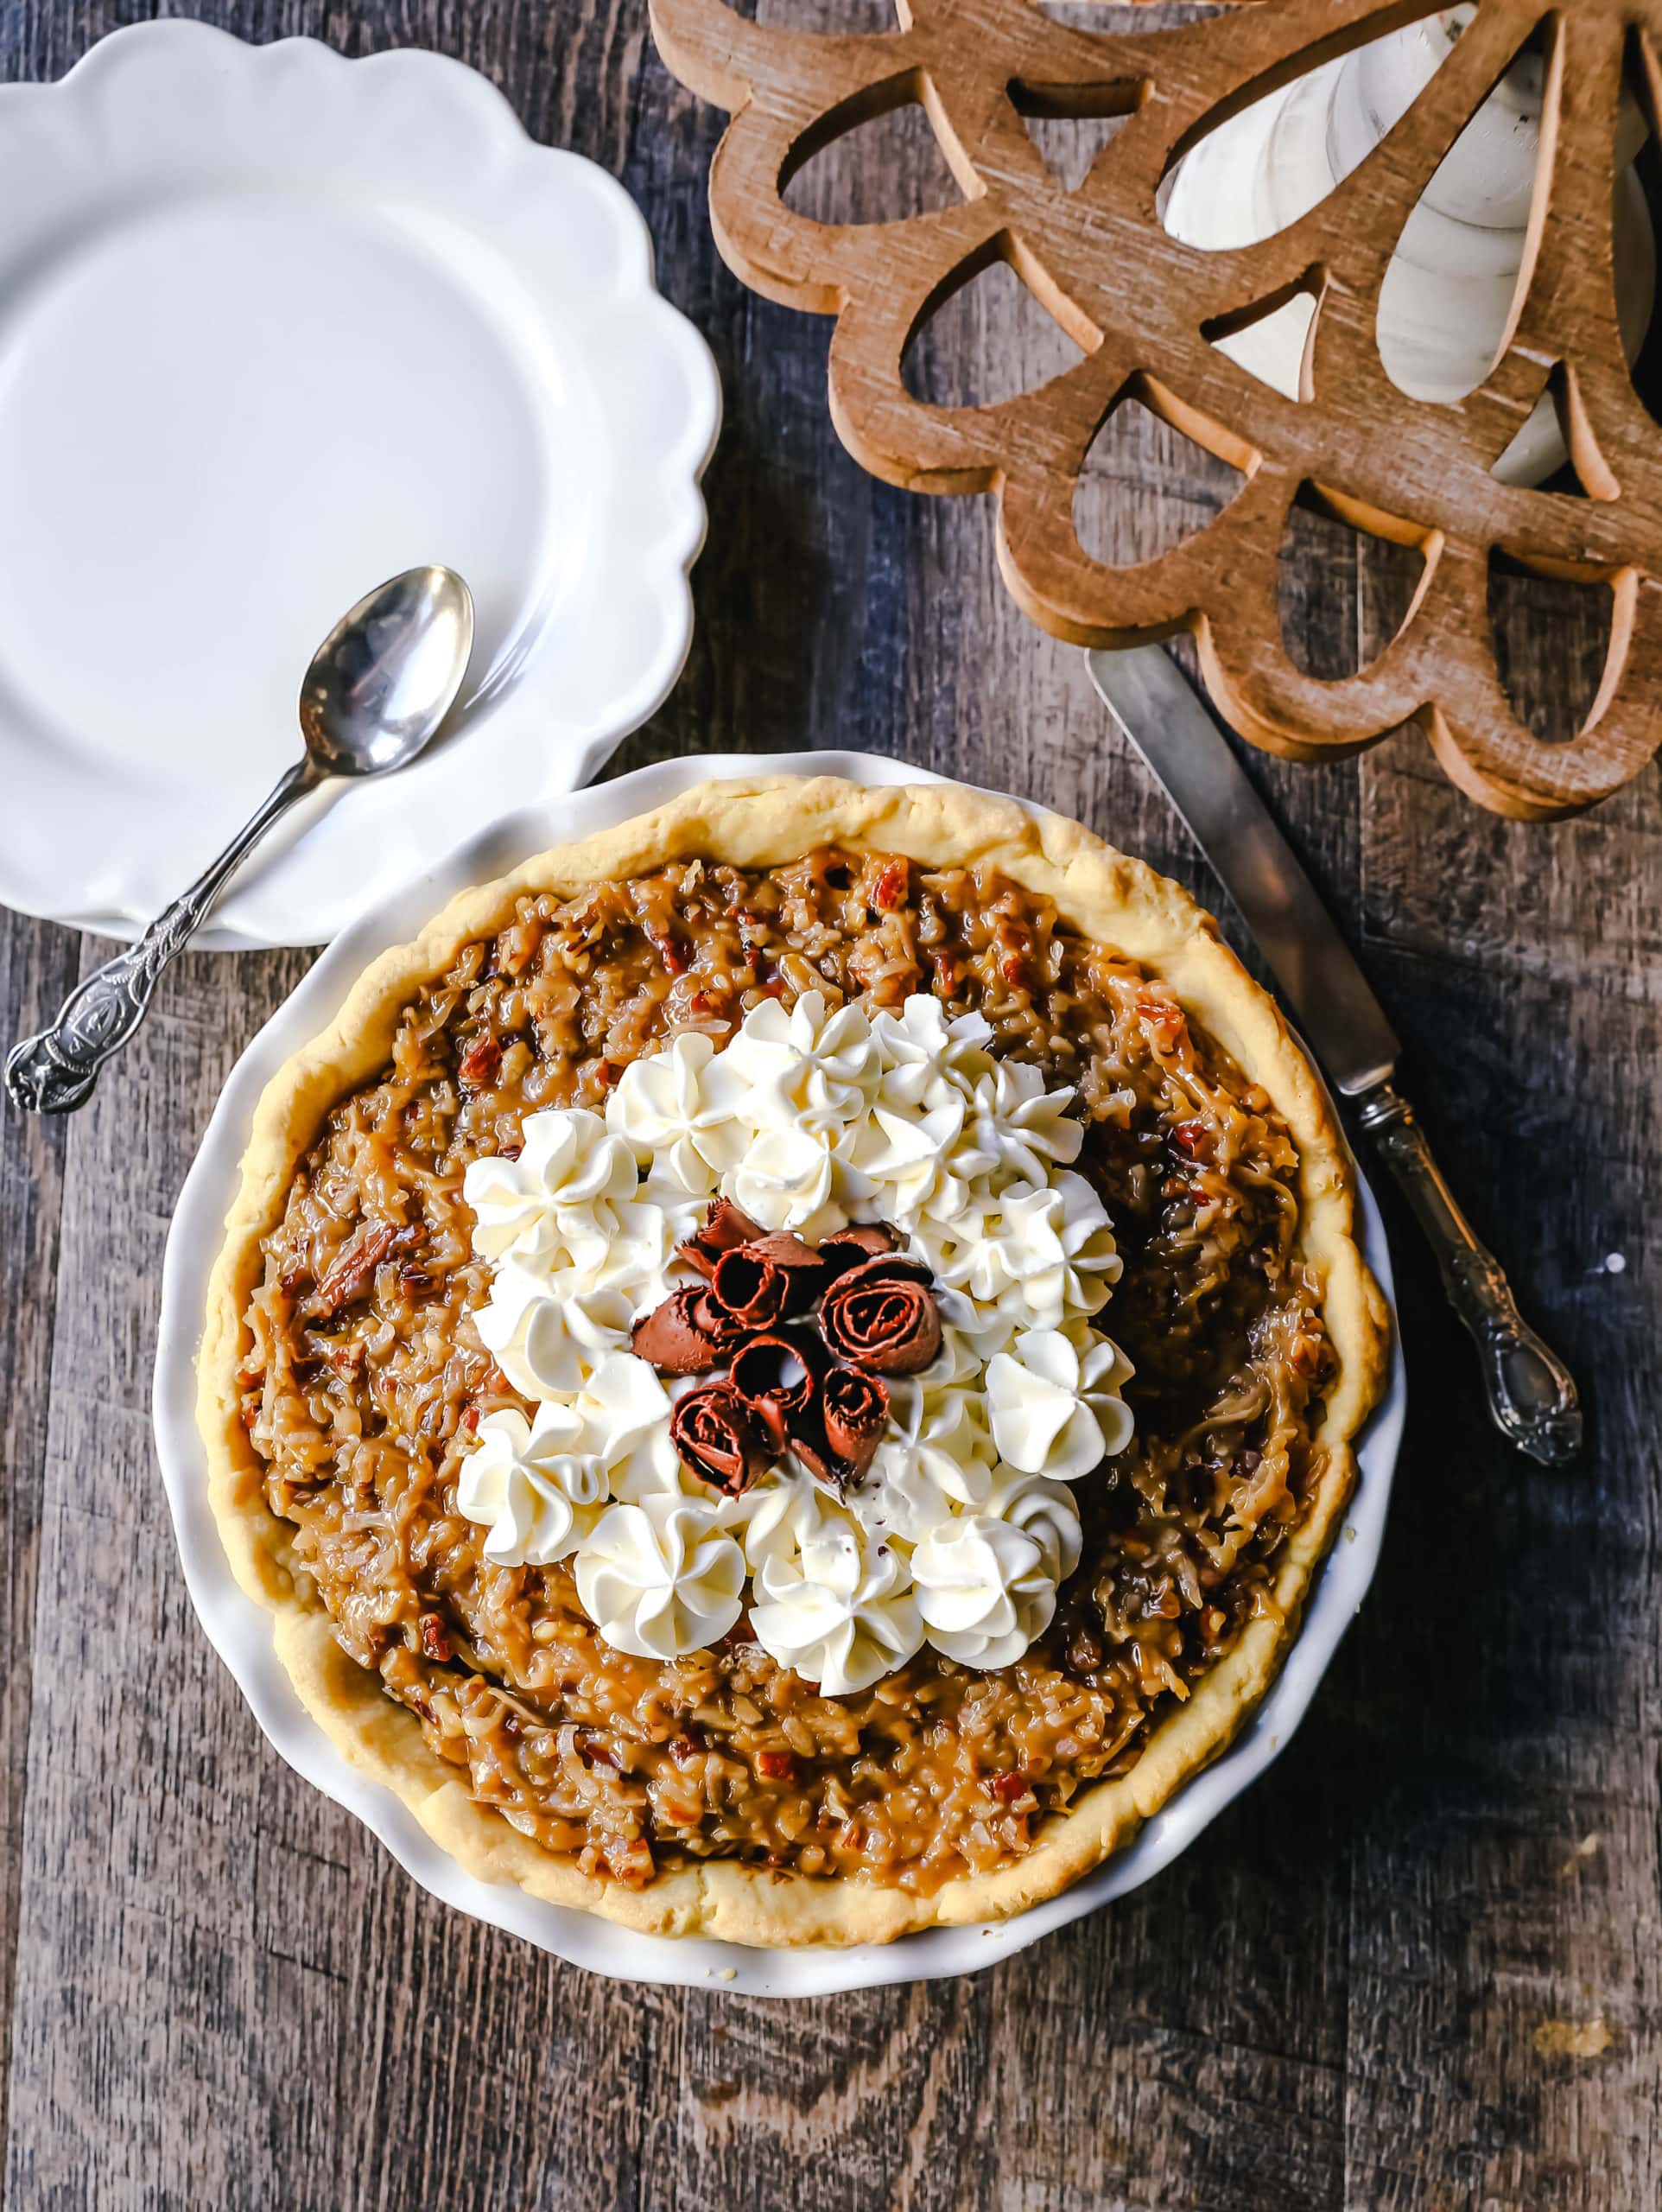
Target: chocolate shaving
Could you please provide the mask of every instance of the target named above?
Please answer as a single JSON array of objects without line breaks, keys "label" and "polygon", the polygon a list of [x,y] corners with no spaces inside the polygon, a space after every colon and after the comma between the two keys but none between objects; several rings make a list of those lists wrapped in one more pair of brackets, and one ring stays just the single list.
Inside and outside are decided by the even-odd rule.
[{"label": "chocolate shaving", "polygon": [[695,1286],[692,1290],[693,1302],[689,1310],[696,1326],[708,1338],[720,1359],[725,1359],[754,1332],[746,1322],[733,1313],[716,1296],[712,1287]]},{"label": "chocolate shaving", "polygon": [[942,1339],[939,1315],[929,1288],[930,1274],[927,1266],[898,1254],[888,1254],[869,1259],[834,1281],[821,1306],[820,1325],[827,1343],[840,1359],[877,1374],[910,1375],[928,1367],[938,1353]]},{"label": "chocolate shaving", "polygon": [[747,1249],[755,1255],[767,1259],[787,1276],[788,1288],[784,1312],[786,1318],[796,1318],[810,1310],[830,1276],[821,1251],[790,1232],[780,1230],[758,1238]]},{"label": "chocolate shaving", "polygon": [[696,1477],[729,1495],[740,1496],[757,1479],[769,1459],[764,1442],[738,1392],[726,1381],[714,1380],[688,1390],[676,1402],[670,1418],[670,1440],[683,1465]]},{"label": "chocolate shaving", "polygon": [[735,1357],[731,1370],[732,1384],[778,1452],[813,1423],[817,1368],[823,1365],[823,1350],[813,1338],[765,1334],[752,1338]]},{"label": "chocolate shaving", "polygon": [[759,1244],[753,1243],[725,1252],[716,1264],[708,1295],[726,1313],[750,1331],[765,1330],[783,1316],[790,1281],[785,1270],[764,1254]]},{"label": "chocolate shaving", "polygon": [[700,1285],[680,1289],[632,1325],[631,1345],[635,1353],[662,1374],[685,1375],[706,1371],[716,1363],[717,1347],[710,1334],[700,1326],[695,1311],[708,1294]]},{"label": "chocolate shaving", "polygon": [[820,1409],[826,1443],[844,1472],[841,1487],[857,1483],[871,1465],[887,1421],[889,1407],[888,1391],[880,1381],[855,1369],[842,1367],[831,1369],[820,1387]]},{"label": "chocolate shaving", "polygon": [[[883,1224],[853,1225],[815,1248],[790,1232],[763,1233],[731,1200],[713,1201],[704,1228],[679,1250],[707,1279],[678,1290],[633,1327],[633,1350],[662,1373],[685,1376],[726,1365],[729,1372],[684,1395],[671,1414],[671,1435],[682,1462],[706,1480],[738,1495],[768,1459],[789,1452],[815,1478],[842,1493],[861,1479],[872,1462],[888,1419],[888,1392],[879,1376],[912,1374],[929,1365],[940,1349],[941,1326],[928,1267],[898,1251],[896,1233]],[[810,1313],[818,1300],[818,1328],[791,1329],[785,1325]]]},{"label": "chocolate shaving", "polygon": [[841,1276],[872,1258],[892,1253],[898,1249],[899,1240],[894,1231],[883,1224],[853,1224],[825,1239],[819,1247],[817,1255],[830,1278]]},{"label": "chocolate shaving", "polygon": [[841,1495],[847,1484],[845,1471],[831,1452],[822,1434],[816,1436],[805,1434],[791,1440],[791,1450],[797,1459],[815,1479]]},{"label": "chocolate shaving", "polygon": [[758,1239],[763,1234],[761,1228],[729,1199],[720,1197],[712,1201],[704,1226],[678,1248],[678,1255],[707,1278],[713,1277],[717,1262],[723,1254]]}]

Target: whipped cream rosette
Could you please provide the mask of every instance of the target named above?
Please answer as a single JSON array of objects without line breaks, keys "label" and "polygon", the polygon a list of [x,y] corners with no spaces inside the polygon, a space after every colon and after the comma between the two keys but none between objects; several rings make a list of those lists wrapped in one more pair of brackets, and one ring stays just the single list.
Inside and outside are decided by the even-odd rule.
[{"label": "whipped cream rosette", "polygon": [[1076,1482],[1126,1446],[1132,1432],[1132,1417],[1118,1391],[1131,1373],[1129,1363],[1112,1342],[1075,1325],[1070,1334],[1054,1329],[1020,1332],[1008,1350],[994,1355],[986,1366],[986,1386],[993,1438],[1002,1460],[1020,1472]]},{"label": "whipped cream rosette", "polygon": [[540,1403],[530,1423],[517,1411],[503,1410],[480,1421],[476,1446],[464,1462],[458,1486],[458,1504],[465,1515],[492,1528],[484,1548],[487,1557],[504,1564],[550,1564],[568,1555],[593,1529],[601,1508],[611,1498],[633,1499],[678,1488],[679,1464],[669,1433],[669,1401],[658,1379],[643,1363],[627,1354],[611,1352],[598,1359],[580,1391]]},{"label": "whipped cream rosette", "polygon": [[561,1108],[529,1116],[519,1156],[474,1162],[463,1185],[492,1280],[478,1332],[536,1413],[492,1415],[462,1468],[459,1510],[491,1528],[487,1555],[506,1565],[571,1561],[579,1598],[608,1641],[631,1653],[667,1659],[707,1647],[736,1626],[829,1696],[854,1693],[903,1665],[924,1644],[975,1668],[1010,1665],[1046,1629],[1081,1551],[1077,1485],[1130,1441],[1129,1362],[1094,1323],[1121,1270],[1106,1210],[1076,1163],[1084,1137],[1072,1090],[986,1050],[992,1031],[979,1015],[952,1018],[927,994],[875,1014],[812,991],[754,1007],[724,1049],[702,1033],[682,1033],[625,1069],[601,1115]]},{"label": "whipped cream rosette", "polygon": [[834,1696],[858,1692],[905,1662],[919,1648],[924,1637],[908,1561],[899,1548],[874,1537],[859,1525],[813,1478],[798,1475],[781,1478],[760,1497],[745,1533],[745,1554],[755,1580],[751,1630],[770,1655]]},{"label": "whipped cream rosette", "polygon": [[638,1656],[668,1660],[715,1643],[734,1625],[741,1609],[746,1564],[738,1544],[722,1529],[717,1510],[676,1494],[658,1494],[606,1508],[579,1550],[574,1570],[580,1599],[600,1632],[614,1648]]},{"label": "whipped cream rosette", "polygon": [[1058,1586],[1079,1562],[1082,1533],[1076,1508],[1069,1492],[1060,1484],[1031,1476],[999,1482],[981,1509],[943,1518],[918,1542],[911,1559],[919,1611],[930,1643],[950,1657],[986,1669],[1012,1664],[1047,1627],[1055,1611]]}]

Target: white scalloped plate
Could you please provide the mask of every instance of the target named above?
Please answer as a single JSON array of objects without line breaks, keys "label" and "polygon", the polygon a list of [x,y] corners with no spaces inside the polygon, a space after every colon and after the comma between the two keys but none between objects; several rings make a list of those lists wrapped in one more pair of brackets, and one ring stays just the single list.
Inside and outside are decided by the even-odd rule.
[{"label": "white scalloped plate", "polygon": [[[886,1946],[775,1950],[642,1934],[474,1878],[438,1848],[397,1797],[352,1770],[305,1710],[274,1652],[271,1616],[235,1583],[207,1501],[206,1462],[194,1421],[194,1359],[207,1290],[257,1097],[283,1061],[333,1019],[358,974],[384,949],[409,939],[457,891],[500,874],[531,854],[644,812],[705,776],[765,772],[840,774],[869,785],[942,780],[892,759],[831,753],[785,756],[701,756],[660,765],[508,817],[372,910],[333,944],[249,1046],[231,1075],[181,1196],[166,1251],[154,1394],[154,1419],[160,1459],[190,1592],[200,1618],[271,1743],[295,1769],[365,1822],[416,1880],[445,1902],[594,1972],[636,1980],[722,1987],[752,1995],[796,1997],[968,1973],[1006,1957],[1141,1884],[1171,1861],[1272,1759],[1293,1733],[1372,1580],[1379,1554],[1405,1408],[1405,1376],[1394,1335],[1389,1392],[1360,1442],[1361,1480],[1340,1537],[1312,1592],[1303,1630],[1272,1690],[1226,1753],[1179,1791],[1126,1849],[1063,1894],[1000,1924],[923,1931]],[[1362,1186],[1366,1255],[1389,1299],[1393,1279],[1375,1201]]]},{"label": "white scalloped plate", "polygon": [[704,341],[654,290],[650,236],[624,189],[591,162],[532,143],[500,94],[459,62],[412,49],[351,61],[310,40],[255,47],[191,22],[162,21],[115,32],[56,85],[0,86],[0,900],[28,912],[129,937],[196,874],[299,751],[295,695],[311,652],[341,612],[381,579],[419,563],[445,562],[468,578],[479,620],[473,666],[451,728],[415,766],[376,785],[321,793],[238,876],[203,941],[220,946],[319,943],[508,808],[579,786],[665,696],[682,665],[692,627],[688,572],[704,537],[699,480],[720,420],[719,381]]}]

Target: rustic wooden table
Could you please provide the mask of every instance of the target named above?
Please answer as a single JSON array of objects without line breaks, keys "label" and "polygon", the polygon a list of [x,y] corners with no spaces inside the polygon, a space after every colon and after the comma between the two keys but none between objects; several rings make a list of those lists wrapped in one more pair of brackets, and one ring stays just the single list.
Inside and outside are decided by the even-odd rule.
[{"label": "rustic wooden table", "polygon": [[[76,1120],[52,1127],[5,1118],[0,1165],[0,1627],[9,1671],[0,1708],[0,2111],[6,2212],[47,2206],[357,2207],[998,2208],[1640,2212],[1662,2200],[1662,1931],[1659,1928],[1659,1266],[1662,804],[1653,773],[1591,818],[1548,830],[1503,825],[1454,796],[1411,732],[1354,764],[1314,772],[1252,763],[1360,950],[1409,1046],[1408,1074],[1452,1176],[1551,1332],[1590,1384],[1595,1443],[1580,1472],[1549,1476],[1500,1447],[1424,1251],[1392,1209],[1414,1404],[1378,1584],[1302,1732],[1271,1775],[1147,1889],[981,1977],[796,2006],[599,1982],[444,1910],[271,1754],[190,1614],[151,1452],[148,1402],[161,1254],[175,1194],[226,1070],[308,963],[304,954],[185,959],[134,1050]],[[350,54],[410,41],[457,54],[504,87],[539,138],[578,148],[623,177],[650,219],[665,291],[709,336],[727,393],[691,664],[672,701],[617,765],[692,749],[856,744],[1045,799],[1215,897],[1177,822],[1102,721],[1077,654],[1031,631],[996,582],[986,505],[913,499],[872,484],[838,448],[822,404],[826,326],[758,304],[719,264],[704,217],[704,178],[720,119],[676,89],[651,52],[642,0],[363,0],[354,7],[229,0],[202,11],[246,35],[320,35]],[[1379,550],[1312,519],[1288,560],[1288,632],[1319,670],[1354,666],[1400,611],[1401,573]],[[1226,488],[1196,450],[1145,423],[1100,454],[1085,523],[1123,558],[1204,519]],[[1503,587],[1519,690],[1562,720],[1596,677],[1601,595]],[[1001,293],[977,289],[936,327],[919,370],[942,396],[993,397],[1044,369],[1047,346]],[[0,1027],[35,1027],[108,945],[0,914]],[[831,212],[903,213],[930,192],[929,149],[899,135],[882,162],[831,152],[799,184]],[[21,0],[0,11],[3,74],[53,78],[125,10]],[[872,23],[879,0],[764,0],[800,21]]]}]

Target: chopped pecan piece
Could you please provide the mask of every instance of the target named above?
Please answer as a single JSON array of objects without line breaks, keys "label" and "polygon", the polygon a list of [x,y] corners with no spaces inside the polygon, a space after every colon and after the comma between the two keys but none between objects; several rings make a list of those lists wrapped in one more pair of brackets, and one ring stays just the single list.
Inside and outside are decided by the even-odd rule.
[{"label": "chopped pecan piece", "polygon": [[671,934],[649,919],[643,923],[644,933],[657,952],[664,969],[672,976],[678,976],[687,971],[689,963],[684,951]]},{"label": "chopped pecan piece", "polygon": [[458,1074],[462,1084],[471,1089],[488,1088],[496,1083],[500,1074],[503,1055],[501,1044],[493,1033],[486,1031],[475,1039],[459,1063]]},{"label": "chopped pecan piece", "polygon": [[310,1319],[328,1319],[362,1295],[371,1284],[376,1270],[384,1260],[421,1242],[420,1230],[386,1223],[365,1231],[347,1244],[327,1269],[306,1309]]},{"label": "chopped pecan piece", "polygon": [[891,911],[903,904],[909,887],[909,865],[905,860],[898,858],[888,861],[879,876],[872,893],[872,904],[880,911]]}]

